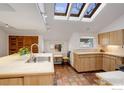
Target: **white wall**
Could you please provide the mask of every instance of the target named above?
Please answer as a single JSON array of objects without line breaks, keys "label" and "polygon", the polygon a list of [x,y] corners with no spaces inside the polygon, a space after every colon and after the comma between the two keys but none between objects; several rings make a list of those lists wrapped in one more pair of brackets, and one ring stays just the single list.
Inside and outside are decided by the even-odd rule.
[{"label": "white wall", "polygon": [[116,30],[120,29],[124,29],[124,15],[114,21],[109,25],[102,30],[100,31],[103,32],[107,32]]},{"label": "white wall", "polygon": [[56,44],[62,44],[62,49],[60,53],[67,54],[68,48],[68,41],[62,40],[64,41],[60,40],[45,40],[44,43],[44,51],[47,52],[58,53],[54,51],[56,50],[52,49],[51,50],[51,45],[54,46]]},{"label": "white wall", "polygon": [[8,55],[7,54],[7,33],[4,31],[0,30],[0,57]]},{"label": "white wall", "polygon": [[[88,33],[83,33],[75,32],[75,34],[74,32],[70,38],[69,43],[69,49],[71,52],[71,57],[70,55],[71,59],[70,57],[72,67],[73,65],[73,52],[76,51],[83,51],[87,52],[92,51],[96,51],[97,45],[98,45],[97,40],[97,33],[93,32],[95,33],[91,32],[93,33],[89,32],[90,33],[86,32]],[[80,37],[94,37],[94,48],[92,49],[86,49],[80,48]]]}]

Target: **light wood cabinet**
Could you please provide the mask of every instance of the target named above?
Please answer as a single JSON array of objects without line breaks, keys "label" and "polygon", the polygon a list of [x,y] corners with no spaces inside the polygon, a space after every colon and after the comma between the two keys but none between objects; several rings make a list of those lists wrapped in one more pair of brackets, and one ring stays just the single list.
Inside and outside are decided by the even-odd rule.
[{"label": "light wood cabinet", "polygon": [[39,75],[29,76],[25,76],[24,79],[24,85],[53,85],[53,75],[48,75],[50,74],[46,75]]},{"label": "light wood cabinet", "polygon": [[108,45],[109,43],[109,32],[105,32],[107,33],[102,33],[98,35],[98,43],[101,45]]},{"label": "light wood cabinet", "polygon": [[106,71],[113,71],[119,68],[117,67],[122,64],[123,58],[115,56],[109,55],[103,55],[103,70]]},{"label": "light wood cabinet", "polygon": [[122,30],[124,29],[110,32],[108,32],[98,34],[98,41],[99,45],[123,45],[124,43],[124,30]]},{"label": "light wood cabinet", "polygon": [[97,70],[112,71],[114,71],[119,68],[117,67],[122,64],[123,64],[123,58],[121,57],[111,55],[103,54],[78,54],[74,53],[74,68],[79,72],[92,71]]},{"label": "light wood cabinet", "polygon": [[95,66],[96,70],[102,70],[103,62],[103,56],[104,55],[100,54],[96,56],[96,61]]},{"label": "light wood cabinet", "polygon": [[123,40],[124,42],[123,37],[123,32],[124,34],[123,30],[117,30],[119,31],[114,31],[110,32],[110,45],[123,45]]},{"label": "light wood cabinet", "polygon": [[102,55],[92,54],[94,55],[90,54],[85,54],[87,55],[83,54],[85,55],[80,55],[79,53],[79,55],[74,53],[74,68],[79,72],[92,71],[97,70],[101,70],[102,68]]},{"label": "light wood cabinet", "polygon": [[0,79],[0,85],[23,85],[23,78],[4,78],[6,79],[2,78],[4,79]]},{"label": "light wood cabinet", "polygon": [[36,74],[27,75],[23,75],[20,77],[16,76],[16,74],[13,78],[13,75],[11,78],[11,75],[10,75],[3,77],[3,75],[1,79],[0,77],[0,85],[53,85],[53,79],[54,81],[53,73],[46,73],[42,74],[41,75],[39,74],[38,74],[34,75]]}]

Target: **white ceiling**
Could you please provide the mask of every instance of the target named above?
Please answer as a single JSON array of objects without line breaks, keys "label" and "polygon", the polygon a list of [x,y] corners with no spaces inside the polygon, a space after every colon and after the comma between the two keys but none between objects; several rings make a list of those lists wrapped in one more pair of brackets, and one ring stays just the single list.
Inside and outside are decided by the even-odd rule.
[{"label": "white ceiling", "polygon": [[[36,5],[37,4],[30,4],[26,3],[18,4],[10,3],[8,4],[0,4],[0,29],[5,30],[9,33],[12,34],[26,34],[24,35],[33,34],[42,34],[44,37],[44,39],[51,40],[68,40],[73,32],[87,33],[95,33],[101,31],[102,29],[110,24],[118,18],[123,15],[124,15],[124,4],[107,4],[102,10],[96,17],[92,22],[73,21],[55,20],[54,17],[54,4],[45,4],[44,7],[47,17],[46,21],[48,25],[47,24],[48,31],[45,31],[46,29],[42,18]],[[7,27],[6,29],[5,24],[9,24],[10,26],[8,29]]]},{"label": "white ceiling", "polygon": [[118,18],[122,15],[124,14],[124,4],[110,4],[110,3],[106,5],[102,10],[96,17],[92,22],[87,22],[73,21],[57,20],[54,19],[54,4],[45,4],[45,9],[48,16],[47,21],[48,24],[50,28],[44,35],[44,38],[50,40],[50,39],[55,40],[68,40],[73,32],[90,33],[95,33],[100,31],[105,27],[112,23],[112,22]]},{"label": "white ceiling", "polygon": [[[37,7],[36,4],[25,4],[27,3],[23,4],[10,3],[8,4],[0,4],[0,22],[2,22],[2,23],[10,25],[10,27],[8,28],[4,28],[4,26],[2,26],[2,29],[6,30],[7,32],[12,34],[13,33],[19,34],[32,33],[36,33],[38,34],[46,30],[45,27],[44,23],[43,22],[42,15],[41,17],[40,12]],[[16,30],[14,29],[15,27],[16,29]]]}]

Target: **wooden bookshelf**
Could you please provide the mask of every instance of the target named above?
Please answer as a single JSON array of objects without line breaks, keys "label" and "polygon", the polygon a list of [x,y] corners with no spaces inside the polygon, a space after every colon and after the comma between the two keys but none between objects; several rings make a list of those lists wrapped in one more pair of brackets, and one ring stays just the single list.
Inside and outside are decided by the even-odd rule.
[{"label": "wooden bookshelf", "polygon": [[[18,52],[20,48],[25,47],[29,49],[30,51],[31,49],[30,48],[33,43],[37,43],[38,45],[38,36],[9,36],[9,54],[13,54]],[[38,52],[38,50],[37,46],[34,46],[33,48],[33,52],[36,53]]]}]

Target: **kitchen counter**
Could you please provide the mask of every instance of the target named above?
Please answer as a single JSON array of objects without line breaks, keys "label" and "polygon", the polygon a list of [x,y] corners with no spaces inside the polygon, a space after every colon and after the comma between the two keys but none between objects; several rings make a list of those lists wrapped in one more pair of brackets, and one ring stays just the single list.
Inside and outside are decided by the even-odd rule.
[{"label": "kitchen counter", "polygon": [[26,63],[27,61],[28,59],[29,61],[30,55],[22,56],[17,55],[19,54],[14,54],[12,55],[11,55],[3,57],[0,58],[0,78],[3,77],[5,77],[9,75],[10,76],[17,75],[21,75],[36,74],[51,74],[49,73],[53,74],[54,72],[54,67],[53,62],[43,61],[44,62],[30,63]]},{"label": "kitchen counter", "polygon": [[115,53],[109,52],[73,52],[76,54],[103,54],[116,56],[120,57],[124,57],[124,54]]},{"label": "kitchen counter", "polygon": [[96,73],[96,76],[100,79],[104,81],[106,81],[113,85],[124,85],[124,72],[120,71],[112,71],[108,72]]}]

